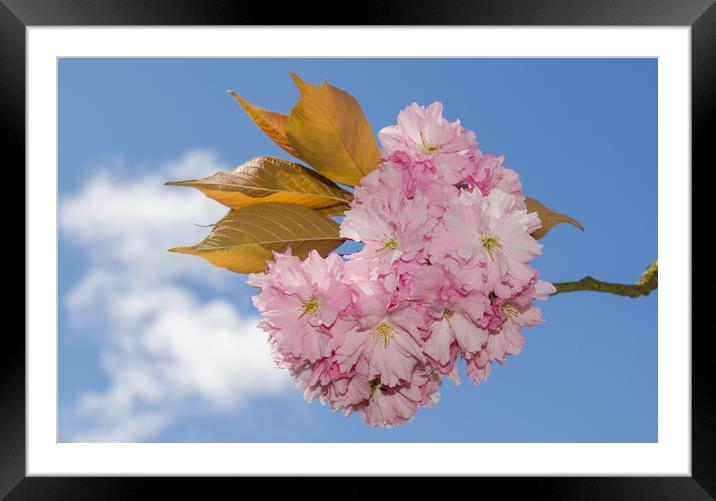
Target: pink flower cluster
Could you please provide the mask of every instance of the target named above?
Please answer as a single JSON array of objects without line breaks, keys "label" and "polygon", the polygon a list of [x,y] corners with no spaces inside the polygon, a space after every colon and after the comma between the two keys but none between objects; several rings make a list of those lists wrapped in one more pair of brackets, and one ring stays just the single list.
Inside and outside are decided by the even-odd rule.
[{"label": "pink flower cluster", "polygon": [[289,370],[308,401],[316,398],[347,415],[357,410],[370,425],[393,426],[409,421],[418,408],[436,403],[442,374],[459,383],[458,358],[465,359],[468,377],[477,384],[488,377],[493,362],[503,363],[508,355],[519,353],[524,341],[521,328],[542,322],[540,310],[532,304],[535,299],[545,300],[554,286],[538,279],[538,273],[529,263],[541,253],[541,245],[530,234],[541,226],[537,213],[528,213],[517,173],[503,166],[503,158],[480,153],[474,133],[443,118],[440,102],[425,108],[413,103],[399,114],[397,124],[380,130],[383,158],[381,166],[361,180],[341,226],[341,236],[364,244],[362,249],[345,259],[334,253],[324,259],[314,251],[303,261],[289,253],[276,254],[266,273],[250,275],[249,283],[262,289],[253,301],[264,317],[261,327],[268,332],[276,362]]}]

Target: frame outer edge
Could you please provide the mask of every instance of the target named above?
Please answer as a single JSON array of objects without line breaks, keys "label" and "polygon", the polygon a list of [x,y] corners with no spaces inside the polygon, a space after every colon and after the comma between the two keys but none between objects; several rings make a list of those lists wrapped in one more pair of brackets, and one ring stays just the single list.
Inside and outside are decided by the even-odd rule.
[{"label": "frame outer edge", "polygon": [[[25,319],[24,315],[25,295],[25,190],[25,25],[4,4],[0,4],[0,88],[0,125],[5,153],[4,172],[9,178],[8,185],[16,188],[5,190],[0,200],[0,214],[12,215],[3,221],[6,236],[13,236],[5,241],[13,245],[0,246],[0,261],[5,264],[3,271],[5,287],[2,303],[3,318],[2,341],[0,348],[0,499],[25,476]],[[20,208],[23,212],[22,220],[18,213]]]},{"label": "frame outer edge", "polygon": [[[2,75],[3,113],[0,116],[8,142],[19,155],[20,165],[24,165],[25,89],[25,24],[61,25],[81,25],[85,24],[193,24],[210,20],[210,15],[198,15],[193,22],[186,22],[187,17],[196,14],[196,9],[186,9],[186,3],[172,18],[161,13],[170,10],[160,7],[152,11],[164,21],[142,12],[138,2],[128,0],[124,12],[115,12],[115,18],[109,18],[110,2],[105,2],[104,9],[96,4],[94,9],[79,10],[90,4],[82,0],[54,1],[57,10],[49,8],[50,2],[41,0],[4,0],[0,3],[0,46],[12,49],[0,51],[0,74]],[[712,138],[707,131],[713,129],[716,108],[716,67],[712,61],[716,47],[716,6],[712,0],[691,2],[687,8],[677,2],[665,2],[674,7],[666,18],[662,8],[656,16],[645,12],[647,2],[641,2],[642,8],[634,11],[636,1],[624,6],[629,13],[617,20],[610,15],[605,17],[606,10],[594,9],[591,14],[566,9],[561,15],[553,1],[541,13],[525,12],[515,14],[517,1],[503,8],[493,5],[493,11],[483,18],[481,24],[551,24],[578,25],[591,15],[599,21],[587,24],[692,24],[692,128],[693,128],[693,158],[708,166],[706,153]],[[41,480],[62,489],[61,485],[69,487],[72,479],[23,479],[25,474],[24,344],[18,331],[9,331],[0,353],[4,363],[0,365],[0,499],[21,480],[11,496],[37,488]],[[709,349],[697,349],[705,346],[704,339],[696,335],[693,350],[693,479],[660,479],[674,481],[672,486],[680,486],[681,499],[708,499],[706,492],[716,493],[716,399],[710,383],[714,373],[710,370]],[[430,11],[425,2],[417,9],[421,13],[413,20],[427,24],[469,24],[474,22],[476,9],[465,17],[464,12],[466,2],[456,2],[458,8],[452,17],[439,14],[432,23],[426,23],[423,16]],[[619,491],[639,499],[644,490],[635,487],[644,485],[638,478],[627,487],[623,482],[610,483],[628,488]],[[9,295],[4,308],[16,316],[25,293]],[[612,489],[603,490],[603,479],[584,479],[584,483],[592,494],[608,494]],[[399,15],[386,9],[382,22],[373,24],[412,24],[407,15],[396,23]],[[0,250],[7,260],[17,261],[21,254],[24,262],[24,237],[22,250]],[[696,258],[714,258],[714,250],[695,246]],[[693,214],[697,215],[701,198],[694,198]],[[9,270],[19,281],[20,268],[16,266]],[[257,19],[248,13],[241,24]],[[650,481],[651,487],[665,484],[657,479]],[[225,17],[224,24],[237,20],[234,16]],[[2,198],[3,205],[12,203],[9,198]],[[708,306],[694,293],[694,300]],[[227,13],[219,8],[214,15]],[[89,488],[96,483],[86,479]],[[8,208],[17,211],[17,203]],[[460,15],[461,23],[452,22]],[[134,15],[135,22],[126,22]]]},{"label": "frame outer edge", "polygon": [[[716,497],[716,395],[714,388],[712,328],[693,329],[693,311],[709,312],[708,295],[696,293],[696,284],[692,279],[692,476],[711,496]],[[713,58],[716,53],[716,2],[693,24],[691,32],[692,54],[692,155],[691,175],[693,180],[694,166],[699,165],[702,174],[708,169],[713,169],[713,132],[716,128],[716,65]],[[710,193],[696,194],[696,189],[704,190],[707,183],[696,184],[692,182],[692,269],[696,263],[711,267],[716,255],[713,244],[693,244],[694,228],[707,228],[708,221],[697,222],[703,215],[713,211]]]}]

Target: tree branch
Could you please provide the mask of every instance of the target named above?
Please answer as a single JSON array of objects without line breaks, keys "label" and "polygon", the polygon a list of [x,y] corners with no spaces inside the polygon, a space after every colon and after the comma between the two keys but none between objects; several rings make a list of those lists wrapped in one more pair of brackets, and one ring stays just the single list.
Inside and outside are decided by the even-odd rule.
[{"label": "tree branch", "polygon": [[581,291],[593,291],[609,293],[624,296],[628,296],[634,298],[647,295],[658,286],[658,262],[654,261],[639,278],[635,284],[620,284],[604,282],[600,281],[588,276],[578,281],[572,282],[555,283],[556,292],[552,295],[554,295],[566,292]]}]

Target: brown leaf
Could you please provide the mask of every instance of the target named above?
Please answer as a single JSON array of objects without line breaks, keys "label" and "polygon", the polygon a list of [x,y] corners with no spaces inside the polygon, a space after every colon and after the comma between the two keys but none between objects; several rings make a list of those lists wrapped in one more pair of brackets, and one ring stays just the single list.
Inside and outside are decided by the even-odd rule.
[{"label": "brown leaf", "polygon": [[526,197],[526,203],[528,212],[536,212],[541,220],[542,226],[534,232],[532,234],[533,238],[540,239],[545,235],[556,225],[562,223],[569,223],[583,231],[585,230],[580,223],[571,217],[566,215],[555,212],[548,208],[540,202],[532,198]]},{"label": "brown leaf", "polygon": [[352,194],[318,173],[299,164],[272,157],[257,157],[243,164],[232,172],[220,172],[201,179],[166,183],[175,186],[185,186],[197,188],[207,196],[233,209],[238,209],[260,203],[278,202],[295,204],[314,209],[327,215],[340,215],[345,211],[352,199]]},{"label": "brown leaf", "polygon": [[240,96],[234,92],[230,91],[231,95],[242,107],[259,128],[277,145],[289,154],[299,158],[286,136],[285,128],[288,117],[281,113],[260,108],[249,103]]},{"label": "brown leaf", "polygon": [[335,205],[335,206],[318,209],[314,209],[315,211],[327,216],[343,216],[346,210],[350,209],[350,205],[346,204]]},{"label": "brown leaf", "polygon": [[240,273],[251,273],[264,271],[268,260],[272,259],[272,251],[283,252],[290,247],[293,254],[303,259],[315,248],[323,258],[343,243],[339,235],[339,224],[313,210],[292,204],[280,203],[266,203],[254,205],[231,211],[213,227],[212,232],[198,245],[169,249],[170,251],[201,256],[216,266]]},{"label": "brown leaf", "polygon": [[298,156],[320,172],[334,181],[351,186],[358,184],[361,178],[376,168],[380,160],[380,153],[372,129],[359,104],[351,95],[326,83],[317,86],[306,83],[293,73],[291,74],[300,92],[300,99],[289,115],[285,130],[286,135]]}]

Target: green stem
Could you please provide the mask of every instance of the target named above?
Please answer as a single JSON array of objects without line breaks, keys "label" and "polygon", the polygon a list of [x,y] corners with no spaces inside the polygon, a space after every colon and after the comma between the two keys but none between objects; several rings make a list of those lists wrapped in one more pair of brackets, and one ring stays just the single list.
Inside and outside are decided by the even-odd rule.
[{"label": "green stem", "polygon": [[658,286],[658,262],[654,261],[639,278],[635,284],[619,284],[600,281],[588,276],[578,281],[572,282],[555,283],[556,292],[552,295],[554,295],[566,292],[581,291],[592,291],[609,293],[624,296],[628,296],[634,298],[647,295]]}]

